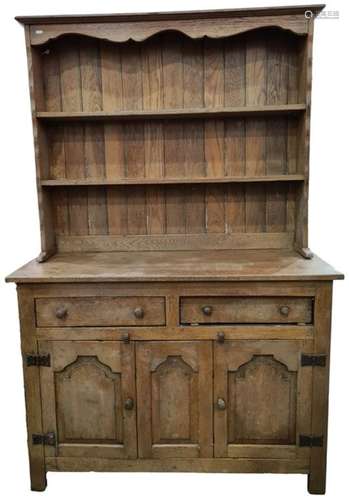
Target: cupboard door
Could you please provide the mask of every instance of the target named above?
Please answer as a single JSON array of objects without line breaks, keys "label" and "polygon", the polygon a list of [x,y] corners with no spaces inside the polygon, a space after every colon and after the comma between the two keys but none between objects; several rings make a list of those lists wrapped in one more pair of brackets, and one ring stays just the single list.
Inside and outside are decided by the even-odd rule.
[{"label": "cupboard door", "polygon": [[308,341],[228,341],[221,344],[215,344],[214,363],[214,380],[215,414],[214,418],[215,432],[215,457],[260,458],[295,458],[309,456],[309,449],[298,447],[299,435],[311,433],[311,397],[312,367],[300,367],[301,352],[310,352],[312,343]]},{"label": "cupboard door", "polygon": [[210,342],[163,341],[165,342],[137,342],[136,358],[137,362],[138,433],[139,456],[145,458],[212,457],[213,452],[212,391],[212,346]]},{"label": "cupboard door", "polygon": [[56,436],[56,447],[45,446],[46,456],[133,458],[137,455],[135,394],[134,343],[91,341],[40,341],[39,346],[41,353],[49,353],[51,358],[51,367],[40,367],[43,420],[44,433],[54,432]]}]

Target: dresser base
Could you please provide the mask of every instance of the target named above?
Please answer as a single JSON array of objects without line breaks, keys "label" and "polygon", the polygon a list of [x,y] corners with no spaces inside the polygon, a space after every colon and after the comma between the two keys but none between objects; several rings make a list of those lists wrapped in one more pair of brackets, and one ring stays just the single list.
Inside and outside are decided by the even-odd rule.
[{"label": "dresser base", "polygon": [[[325,494],[325,475],[318,475],[310,472],[308,460],[252,459],[179,459],[167,459],[163,460],[151,459],[119,460],[111,459],[85,458],[51,457],[46,459],[46,470],[56,472],[183,472],[206,473],[257,473],[308,474],[308,492],[312,494]],[[32,491],[45,491],[47,484],[45,472],[40,475],[32,476]]]}]

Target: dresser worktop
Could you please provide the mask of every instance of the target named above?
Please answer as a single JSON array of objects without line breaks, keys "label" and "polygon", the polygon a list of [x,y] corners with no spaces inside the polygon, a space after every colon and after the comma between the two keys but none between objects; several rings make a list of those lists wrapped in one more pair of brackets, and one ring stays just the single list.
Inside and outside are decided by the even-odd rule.
[{"label": "dresser worktop", "polygon": [[211,281],[257,281],[266,280],[270,281],[291,280],[326,280],[343,279],[343,275],[315,255],[312,259],[305,259],[294,251],[253,250],[239,251],[215,250],[213,251],[129,252],[73,253],[56,254],[44,263],[39,263],[35,260],[31,261],[8,276],[6,280],[10,282],[26,283],[47,282],[89,282],[106,281],[110,282],[141,281],[190,281],[194,280]]}]

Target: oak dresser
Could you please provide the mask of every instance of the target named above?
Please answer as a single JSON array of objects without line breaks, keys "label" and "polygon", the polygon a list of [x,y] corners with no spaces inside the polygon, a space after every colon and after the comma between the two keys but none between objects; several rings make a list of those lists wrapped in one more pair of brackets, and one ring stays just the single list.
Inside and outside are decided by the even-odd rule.
[{"label": "oak dresser", "polygon": [[168,13],[16,18],[24,25],[29,71],[42,251],[38,257],[9,276],[6,281],[17,283],[26,401],[29,455],[32,490],[45,490],[47,471],[154,471],[307,473],[309,493],[325,492],[328,388],[332,282],[343,277],[309,250],[307,238],[308,218],[309,140],[313,23],[323,6],[296,7]]}]

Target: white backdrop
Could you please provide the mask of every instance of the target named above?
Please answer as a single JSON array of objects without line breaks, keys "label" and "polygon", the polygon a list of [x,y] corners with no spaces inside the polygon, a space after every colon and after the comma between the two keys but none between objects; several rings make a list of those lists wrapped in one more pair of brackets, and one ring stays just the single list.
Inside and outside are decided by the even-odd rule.
[{"label": "white backdrop", "polygon": [[[39,253],[39,232],[35,186],[35,173],[24,36],[20,25],[12,19],[16,15],[63,14],[158,11],[229,8],[266,6],[268,1],[158,0],[119,2],[103,0],[95,2],[64,0],[49,2],[45,0],[13,0],[0,3],[1,69],[0,77],[1,115],[1,183],[0,307],[1,319],[0,395],[0,496],[6,500],[31,498],[40,494],[30,492],[26,443],[25,414],[15,285],[4,285],[3,277]],[[336,0],[327,4],[326,11],[339,11],[339,19],[320,19],[316,22],[315,33],[311,135],[310,229],[309,238],[311,249],[348,276],[348,188],[349,179],[348,148],[348,63],[349,3],[345,0]],[[139,495],[144,500],[172,499],[198,497],[202,499],[223,496],[227,498],[251,498],[257,495],[260,500],[307,498],[306,476],[195,474],[139,474],[49,473],[45,499],[57,499],[73,497],[81,494],[87,500],[98,497],[135,498]],[[335,283],[334,290],[328,465],[327,499],[341,498],[347,486],[347,470],[349,437],[348,428],[348,371],[349,335],[346,315],[349,297],[349,281]],[[273,5],[292,5],[293,1],[273,1]]]}]

